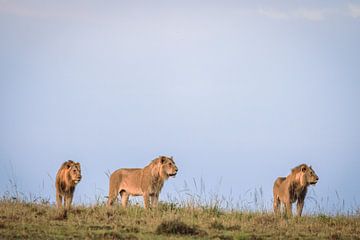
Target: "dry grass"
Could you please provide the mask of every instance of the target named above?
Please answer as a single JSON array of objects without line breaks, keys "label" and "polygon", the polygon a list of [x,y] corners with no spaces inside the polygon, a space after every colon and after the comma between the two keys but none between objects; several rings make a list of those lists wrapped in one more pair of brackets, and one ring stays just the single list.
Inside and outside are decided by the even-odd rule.
[{"label": "dry grass", "polygon": [[300,218],[287,219],[276,217],[272,213],[260,212],[242,212],[236,211],[224,212],[216,208],[198,207],[178,207],[173,204],[162,204],[156,209],[147,211],[140,207],[132,206],[126,209],[115,207],[108,209],[102,204],[91,206],[77,206],[68,212],[58,211],[54,206],[44,203],[32,203],[3,199],[0,203],[0,239],[191,239],[195,238],[202,239],[360,239],[360,215],[331,217],[326,215],[307,216]]}]

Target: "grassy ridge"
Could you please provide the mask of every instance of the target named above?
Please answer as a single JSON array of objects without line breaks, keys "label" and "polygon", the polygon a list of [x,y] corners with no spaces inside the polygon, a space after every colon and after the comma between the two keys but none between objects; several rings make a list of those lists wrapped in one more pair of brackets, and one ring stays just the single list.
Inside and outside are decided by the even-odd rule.
[{"label": "grassy ridge", "polygon": [[156,209],[147,211],[137,206],[132,206],[126,209],[119,207],[108,208],[100,204],[88,207],[82,206],[76,206],[66,214],[62,211],[57,210],[54,206],[47,204],[22,202],[3,199],[0,203],[0,239],[134,239],[191,239],[195,238],[204,239],[327,239],[360,239],[360,216],[342,216],[330,217],[325,215],[309,216],[288,219],[276,217],[271,213],[249,213],[236,211],[230,212],[223,212],[216,208],[198,207],[178,207],[173,204],[162,204]]}]

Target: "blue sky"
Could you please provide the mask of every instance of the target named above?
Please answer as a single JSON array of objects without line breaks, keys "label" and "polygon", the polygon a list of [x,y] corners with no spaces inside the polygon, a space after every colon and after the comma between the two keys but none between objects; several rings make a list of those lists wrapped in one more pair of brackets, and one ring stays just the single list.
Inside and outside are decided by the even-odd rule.
[{"label": "blue sky", "polygon": [[57,169],[63,161],[70,159],[81,161],[84,176],[76,192],[76,202],[93,202],[96,196],[107,196],[108,180],[105,173],[123,167],[142,167],[158,155],[172,155],[180,169],[177,177],[168,181],[161,196],[180,195],[186,182],[193,189],[193,179],[204,182],[207,192],[219,191],[221,195],[244,199],[252,197],[246,193],[262,187],[264,200],[270,203],[273,180],[278,176],[286,176],[292,167],[304,162],[312,165],[321,179],[310,195],[329,211],[342,199],[349,210],[360,204],[360,192],[357,187],[360,152],[360,1],[176,1],[108,1],[105,6],[101,1],[0,1],[0,163],[0,193],[11,190],[9,179],[15,179],[20,191],[26,195],[33,194],[54,198],[54,180]]}]

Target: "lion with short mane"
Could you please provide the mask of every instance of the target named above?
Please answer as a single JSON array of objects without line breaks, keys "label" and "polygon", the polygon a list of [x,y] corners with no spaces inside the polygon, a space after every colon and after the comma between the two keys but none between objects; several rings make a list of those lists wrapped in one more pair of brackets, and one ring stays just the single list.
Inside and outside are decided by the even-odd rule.
[{"label": "lion with short mane", "polygon": [[278,177],[275,182],[273,187],[274,201],[273,205],[275,213],[279,215],[280,211],[281,203],[284,204],[287,216],[292,216],[292,203],[295,203],[297,200],[297,216],[301,216],[304,204],[305,197],[307,193],[307,189],[309,185],[314,185],[318,182],[319,178],[316,174],[312,167],[305,164],[302,164],[292,169],[291,173],[286,177]]},{"label": "lion with short mane", "polygon": [[63,198],[64,200],[64,205],[65,209],[69,209],[71,205],[76,185],[79,183],[82,177],[81,174],[81,169],[80,164],[79,162],[75,162],[71,160],[68,160],[62,164],[56,175],[56,181],[55,185],[56,189],[56,203],[58,208],[61,208],[63,203]]},{"label": "lion with short mane", "polygon": [[144,207],[149,209],[149,205],[157,207],[159,195],[165,181],[171,176],[175,177],[178,171],[178,169],[172,157],[160,156],[143,168],[135,168],[119,169],[113,172],[110,177],[108,202],[108,206],[111,206],[116,201],[120,192],[121,198],[122,206],[126,207],[128,202],[129,196],[143,196],[144,200]]}]

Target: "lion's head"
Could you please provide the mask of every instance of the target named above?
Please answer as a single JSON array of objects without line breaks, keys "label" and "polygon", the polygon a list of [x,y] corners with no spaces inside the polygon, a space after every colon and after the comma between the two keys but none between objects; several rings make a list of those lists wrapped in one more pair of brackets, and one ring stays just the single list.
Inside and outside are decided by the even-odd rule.
[{"label": "lion's head", "polygon": [[80,163],[78,162],[75,163],[74,161],[70,160],[64,164],[65,169],[70,180],[76,184],[79,183],[82,177],[81,174],[81,170]]},{"label": "lion's head", "polygon": [[296,179],[298,179],[301,185],[301,186],[314,185],[318,182],[319,178],[311,166],[307,166],[306,164],[302,164],[292,169],[292,173],[296,175]]},{"label": "lion's head", "polygon": [[173,157],[160,156],[152,162],[154,163],[156,167],[154,170],[156,169],[158,174],[163,177],[167,178],[171,176],[174,177],[175,177],[178,171],[178,169],[173,159]]}]

